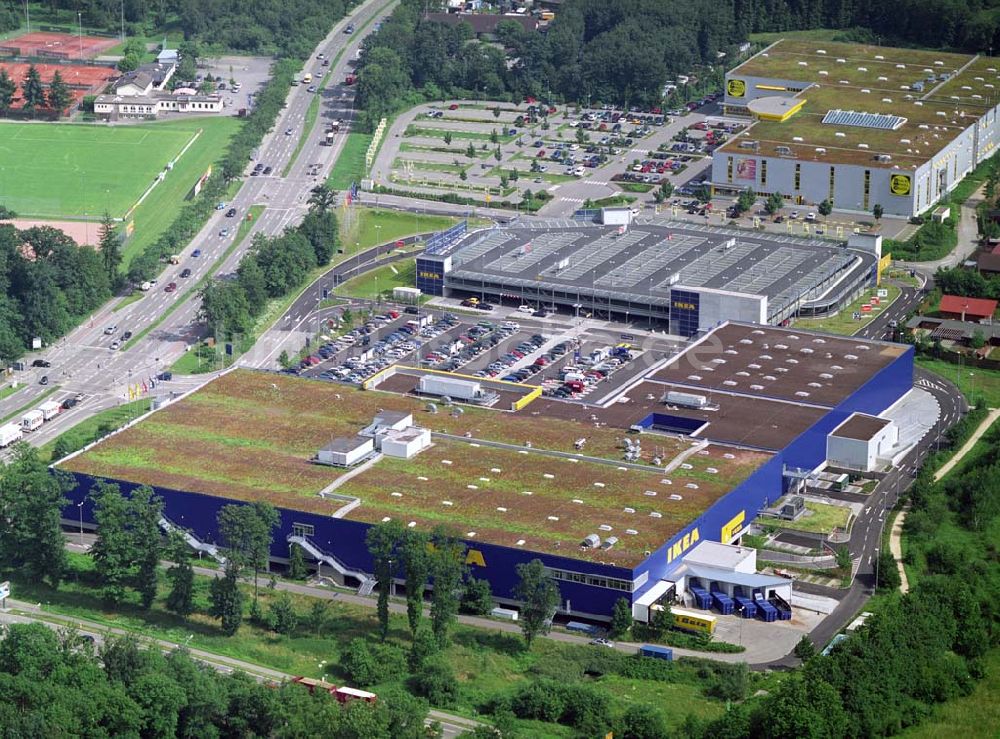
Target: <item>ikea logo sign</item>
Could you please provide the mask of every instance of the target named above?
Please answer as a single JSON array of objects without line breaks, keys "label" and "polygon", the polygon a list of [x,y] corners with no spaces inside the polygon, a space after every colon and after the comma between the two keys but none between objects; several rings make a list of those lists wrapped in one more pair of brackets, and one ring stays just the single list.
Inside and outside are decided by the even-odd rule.
[{"label": "ikea logo sign", "polygon": [[[484,556],[480,550],[471,549],[467,549],[465,553],[464,562],[467,565],[474,565],[480,567],[487,567]],[[432,543],[428,543],[427,546],[428,552],[432,552],[436,551],[436,546]]]},{"label": "ikea logo sign", "polygon": [[433,272],[425,271],[421,271],[419,274],[420,277],[427,279],[442,279],[444,274]]},{"label": "ikea logo sign", "polygon": [[698,528],[694,528],[693,530],[687,533],[679,540],[670,546],[667,550],[667,562],[670,563],[679,558],[700,540],[700,536]]},{"label": "ikea logo sign", "polygon": [[690,302],[680,301],[676,300],[672,302],[675,309],[693,311],[697,309],[697,307],[694,303]]}]

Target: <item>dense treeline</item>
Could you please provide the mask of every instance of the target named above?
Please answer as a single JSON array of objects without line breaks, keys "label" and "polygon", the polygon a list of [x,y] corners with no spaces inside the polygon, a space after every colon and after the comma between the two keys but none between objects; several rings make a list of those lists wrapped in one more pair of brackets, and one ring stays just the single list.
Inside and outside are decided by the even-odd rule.
[{"label": "dense treeline", "polygon": [[546,33],[526,31],[515,21],[499,23],[496,34],[501,46],[484,41],[476,43],[470,25],[449,26],[424,20],[425,0],[403,0],[388,22],[366,42],[359,78],[359,102],[367,111],[366,125],[373,126],[381,117],[420,100],[465,97],[497,99],[554,98],[574,102],[609,102],[646,105],[659,104],[665,81],[695,71],[704,78],[713,79],[736,60],[736,47],[752,33],[829,27],[849,29],[843,39],[985,51],[999,38],[1000,15],[992,11],[1000,0],[965,4],[952,0],[904,0],[905,9],[890,3],[869,4],[854,0],[736,0],[728,4],[702,0],[679,3],[675,0],[567,0]]},{"label": "dense treeline", "polygon": [[277,687],[261,684],[241,673],[225,676],[195,661],[181,648],[163,656],[157,648],[143,649],[134,639],[110,639],[96,651],[90,642],[73,633],[59,634],[39,624],[12,624],[0,644],[0,720],[6,736],[235,737],[309,737],[334,736],[349,739],[375,739],[381,737],[416,739],[426,736],[423,721],[427,714],[427,703],[402,691],[382,691],[375,705],[357,701],[343,706],[321,690],[313,694],[299,685],[287,684]]},{"label": "dense treeline", "polygon": [[[83,25],[118,35],[120,31],[123,11],[126,36],[156,37],[167,27],[182,29],[186,39],[212,47],[252,54],[274,54],[280,57],[305,58],[328,31],[355,3],[351,0],[267,0],[250,3],[239,0],[162,0],[156,2],[109,0],[47,0],[42,8],[31,8],[32,26],[52,21],[76,25],[77,12],[81,12]],[[0,31],[17,29],[24,20],[24,3],[19,0],[3,0],[0,4]]]},{"label": "dense treeline", "polygon": [[256,234],[250,248],[241,261],[234,280],[215,279],[201,290],[201,318],[215,330],[217,336],[229,340],[237,336],[248,337],[255,320],[262,312],[268,300],[283,296],[301,286],[307,276],[314,268],[328,264],[338,244],[337,219],[332,209],[335,201],[335,193],[321,186],[314,189],[310,201],[310,209],[300,225],[272,238],[260,233]]},{"label": "dense treeline", "polygon": [[47,344],[63,335],[111,295],[109,273],[101,256],[94,248],[79,245],[59,230],[48,227],[35,227],[20,231],[10,224],[2,224],[0,228],[0,359],[6,364],[20,357],[37,337]]}]

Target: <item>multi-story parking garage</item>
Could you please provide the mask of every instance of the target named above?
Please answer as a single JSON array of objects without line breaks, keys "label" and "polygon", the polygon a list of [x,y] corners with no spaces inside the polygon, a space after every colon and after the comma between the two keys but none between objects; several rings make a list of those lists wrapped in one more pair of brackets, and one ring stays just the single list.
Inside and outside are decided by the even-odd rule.
[{"label": "multi-story parking garage", "polygon": [[505,300],[551,307],[577,315],[598,315],[625,321],[648,320],[669,325],[671,333],[687,337],[728,320],[777,325],[796,315],[808,315],[837,309],[876,279],[879,244],[877,240],[851,247],[827,241],[719,228],[644,217],[619,225],[597,225],[570,220],[534,221],[531,225],[483,230],[427,250],[417,261],[417,288],[434,295],[475,296],[482,300]]}]

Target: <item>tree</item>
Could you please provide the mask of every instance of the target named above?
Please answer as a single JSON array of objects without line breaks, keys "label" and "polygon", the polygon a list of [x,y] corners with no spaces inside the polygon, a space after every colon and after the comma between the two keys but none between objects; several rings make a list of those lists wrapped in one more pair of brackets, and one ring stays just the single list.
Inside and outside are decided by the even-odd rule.
[{"label": "tree", "polygon": [[52,452],[52,460],[55,461],[63,458],[75,451],[72,443],[65,435],[60,435],[55,441]]},{"label": "tree", "polygon": [[459,177],[461,181],[465,181],[469,178],[465,169],[462,169],[459,173]]},{"label": "tree", "polygon": [[884,213],[883,205],[876,203],[873,207],[873,216],[877,222],[880,220]]},{"label": "tree", "polygon": [[404,575],[406,582],[406,595],[408,623],[412,634],[416,635],[421,620],[423,605],[423,596],[431,566],[431,558],[428,548],[429,540],[426,534],[408,529],[404,535],[400,551]]},{"label": "tree", "polygon": [[437,527],[432,536],[434,548],[431,564],[431,572],[434,582],[430,611],[432,630],[441,648],[445,647],[448,642],[450,628],[455,620],[459,606],[459,591],[466,572],[465,557],[465,545],[449,531],[441,527]]},{"label": "tree", "polygon": [[509,180],[516,183],[519,179],[519,170],[515,167],[511,169],[509,175]]},{"label": "tree", "polygon": [[527,563],[521,563],[516,566],[518,581],[513,591],[515,598],[522,602],[520,617],[521,629],[528,649],[536,636],[547,634],[551,625],[551,621],[560,601],[559,589],[546,574],[544,564],[539,559],[534,559]]},{"label": "tree", "polygon": [[305,620],[307,626],[316,636],[321,636],[326,625],[328,616],[327,601],[320,599],[314,599]]},{"label": "tree", "polygon": [[267,566],[274,530],[280,523],[279,515],[273,506],[266,502],[260,501],[251,504],[232,504],[224,506],[220,511],[218,517],[218,527],[229,548],[227,556],[239,573],[252,568],[254,577],[254,603],[258,598],[258,579],[259,571]]},{"label": "tree", "polygon": [[174,563],[167,571],[167,576],[171,583],[171,588],[166,600],[166,607],[171,611],[183,617],[189,615],[193,610],[194,582],[194,572],[191,562],[191,549],[181,535],[174,534],[170,540],[171,558]]},{"label": "tree", "polygon": [[878,559],[878,590],[883,592],[888,591],[893,591],[899,588],[901,581],[896,562],[891,552],[887,546],[879,550]]},{"label": "tree", "polygon": [[793,650],[795,656],[804,662],[816,654],[816,647],[807,635],[803,635]]},{"label": "tree", "polygon": [[695,190],[694,194],[697,200],[702,203],[708,203],[711,199],[711,192],[710,188],[706,185],[702,185]]},{"label": "tree", "polygon": [[49,85],[48,94],[47,98],[49,107],[57,113],[61,115],[69,106],[72,102],[73,98],[68,86],[65,82],[60,72],[56,70]]},{"label": "tree", "polygon": [[293,544],[290,548],[291,549],[289,558],[288,577],[294,580],[304,580],[307,576],[308,572],[301,547]]},{"label": "tree", "polygon": [[53,588],[58,586],[66,566],[65,541],[60,522],[62,507],[68,503],[63,494],[73,487],[70,477],[58,472],[50,473],[45,464],[39,459],[37,451],[26,443],[16,444],[9,462],[0,472],[0,561],[13,568],[20,568],[27,579],[37,582],[47,580]]},{"label": "tree", "polygon": [[157,594],[158,568],[162,550],[159,523],[162,517],[164,505],[161,497],[157,496],[149,486],[142,486],[134,490],[129,500],[131,515],[130,535],[134,538],[137,566],[133,586],[139,591],[142,607],[146,609],[150,608]]},{"label": "tree", "polygon": [[499,162],[500,161],[502,160],[502,153],[500,148],[498,145],[494,151],[494,156],[495,160]]},{"label": "tree", "polygon": [[476,151],[474,145],[470,142],[466,150],[465,154],[467,158],[472,159],[476,158]]},{"label": "tree", "polygon": [[115,284],[118,279],[118,270],[122,259],[119,239],[115,223],[110,214],[107,210],[102,219],[99,232],[99,247],[102,261],[110,284]]},{"label": "tree", "polygon": [[6,116],[9,112],[12,106],[17,87],[15,82],[9,75],[5,69],[0,69],[0,115]]},{"label": "tree", "polygon": [[460,609],[463,613],[475,615],[488,615],[494,609],[494,601],[489,581],[473,577],[467,577],[461,598]]},{"label": "tree", "polygon": [[751,188],[747,188],[739,193],[735,206],[737,213],[743,213],[749,211],[753,206],[756,201],[756,192]]},{"label": "tree", "polygon": [[23,102],[22,107],[27,113],[32,114],[36,108],[45,106],[45,95],[40,75],[35,65],[30,65],[25,78],[22,84],[22,98]]},{"label": "tree", "polygon": [[970,347],[976,350],[981,349],[986,345],[986,339],[982,329],[976,329],[970,339],[969,343]]},{"label": "tree", "polygon": [[833,209],[833,205],[832,201],[828,199],[825,199],[819,203],[818,207],[818,211],[821,216],[825,219],[831,214]]},{"label": "tree", "polygon": [[784,198],[780,192],[774,192],[767,196],[765,203],[765,211],[770,215],[776,214],[784,206]]},{"label": "tree", "polygon": [[619,598],[615,603],[613,610],[612,618],[609,631],[612,638],[622,638],[628,634],[633,624],[632,608],[627,598]]},{"label": "tree", "polygon": [[89,493],[94,502],[94,516],[97,526],[97,537],[91,551],[103,598],[111,604],[118,604],[125,599],[133,571],[133,565],[138,556],[135,539],[129,533],[130,506],[128,501],[122,494],[118,485],[98,480]]},{"label": "tree", "polygon": [[415,674],[419,672],[428,658],[439,651],[438,645],[432,631],[425,626],[421,626],[415,634],[412,639],[411,649],[408,656],[408,665],[410,672]]},{"label": "tree", "polygon": [[400,563],[400,555],[398,550],[403,541],[405,534],[402,524],[394,520],[373,525],[368,531],[366,537],[366,544],[373,561],[374,575],[379,584],[377,603],[377,615],[379,622],[381,640],[385,640],[388,634],[389,620],[389,601],[391,584],[395,574],[394,566]]},{"label": "tree", "polygon": [[134,71],[139,67],[140,61],[139,56],[132,52],[128,52],[120,59],[117,66],[120,71],[125,73]]},{"label": "tree", "polygon": [[498,144],[499,140],[499,134],[496,128],[492,128],[490,135],[490,142],[493,144]]},{"label": "tree", "polygon": [[849,547],[843,545],[836,550],[836,564],[838,568],[845,570],[850,570],[852,563]]},{"label": "tree", "polygon": [[452,140],[452,135],[450,131],[446,131],[443,136],[443,140],[446,146],[451,144]]},{"label": "tree", "polygon": [[242,622],[243,595],[238,586],[239,569],[230,559],[227,563],[222,577],[216,577],[212,582],[210,588],[210,604],[209,615],[221,620],[221,628],[224,634],[231,636],[237,632]]},{"label": "tree", "polygon": [[269,615],[269,621],[273,630],[279,634],[286,635],[293,633],[298,624],[299,618],[291,599],[287,592],[281,591],[274,599],[270,606]]},{"label": "tree", "polygon": [[619,728],[615,733],[616,737],[620,736],[624,739],[664,739],[670,735],[666,728],[662,715],[652,706],[644,704],[633,704],[626,710],[621,719]]},{"label": "tree", "polygon": [[335,207],[338,194],[324,183],[311,189],[309,198],[307,202],[310,208],[322,214]]},{"label": "tree", "polygon": [[496,105],[492,110],[492,111],[494,118],[499,118],[501,114],[501,109],[499,105]]},{"label": "tree", "polygon": [[449,664],[442,659],[436,658],[424,663],[422,667],[411,679],[411,684],[416,694],[427,698],[432,705],[446,707],[454,703],[458,693],[458,682],[453,670]]}]

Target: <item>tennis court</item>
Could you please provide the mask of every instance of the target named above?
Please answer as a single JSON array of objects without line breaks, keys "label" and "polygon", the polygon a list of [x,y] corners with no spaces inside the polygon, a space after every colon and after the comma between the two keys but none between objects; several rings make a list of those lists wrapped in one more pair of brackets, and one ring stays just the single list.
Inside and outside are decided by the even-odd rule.
[{"label": "tennis court", "polygon": [[[115,70],[104,66],[37,63],[35,66],[39,73],[43,85],[47,87],[56,71],[59,71],[73,98],[73,105],[89,94],[96,94],[111,80],[117,77]],[[22,106],[21,87],[26,77],[30,65],[26,63],[19,63],[0,62],[0,69],[4,69],[19,87],[11,107],[18,108]]]},{"label": "tennis court", "polygon": [[90,59],[113,47],[118,43],[118,39],[105,37],[83,36],[54,32],[30,32],[5,41],[0,47],[0,54],[14,56],[37,57],[50,57],[62,59]]}]

